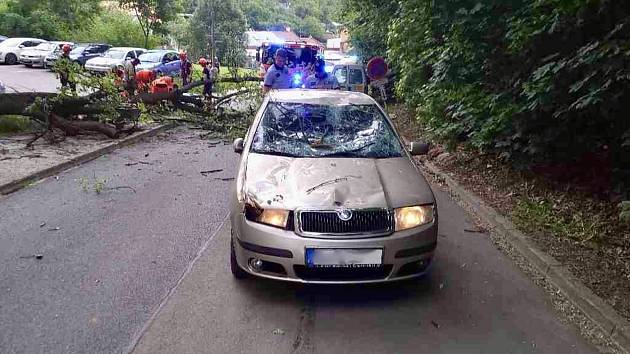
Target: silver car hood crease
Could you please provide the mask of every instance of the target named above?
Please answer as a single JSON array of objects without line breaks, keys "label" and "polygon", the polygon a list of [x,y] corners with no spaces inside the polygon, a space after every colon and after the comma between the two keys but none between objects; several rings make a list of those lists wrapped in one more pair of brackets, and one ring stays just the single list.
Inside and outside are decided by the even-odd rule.
[{"label": "silver car hood crease", "polygon": [[419,176],[419,172],[407,157],[382,159],[330,158],[296,158],[250,153],[247,157],[247,167],[244,178],[243,191],[247,200],[254,202],[263,208],[267,207],[294,210],[299,208],[310,209],[369,208],[395,208],[405,206],[434,203],[434,199],[430,188],[425,180]]}]

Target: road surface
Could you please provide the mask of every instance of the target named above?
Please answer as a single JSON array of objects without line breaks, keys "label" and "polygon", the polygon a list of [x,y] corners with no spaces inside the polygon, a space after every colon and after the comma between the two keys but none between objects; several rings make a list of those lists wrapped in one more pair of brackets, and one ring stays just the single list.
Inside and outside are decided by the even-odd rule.
[{"label": "road surface", "polygon": [[[150,353],[596,353],[574,328],[558,319],[546,295],[483,235],[463,232],[472,226],[466,213],[442,192],[436,189],[441,225],[435,265],[429,279],[382,286],[304,286],[254,279],[236,281],[229,272],[229,227],[224,222],[227,214],[229,179],[235,175],[238,156],[233,153],[230,145],[213,145],[199,139],[196,132],[182,131],[120,150],[0,199],[0,353]],[[203,176],[200,171],[222,168],[220,172]],[[42,260],[28,256],[42,254]]]},{"label": "road surface", "polygon": [[56,92],[60,86],[59,81],[54,74],[49,69],[35,68],[28,68],[21,64],[11,65],[0,64],[0,81],[4,83],[7,93],[16,92],[27,92],[31,91],[44,92]]}]

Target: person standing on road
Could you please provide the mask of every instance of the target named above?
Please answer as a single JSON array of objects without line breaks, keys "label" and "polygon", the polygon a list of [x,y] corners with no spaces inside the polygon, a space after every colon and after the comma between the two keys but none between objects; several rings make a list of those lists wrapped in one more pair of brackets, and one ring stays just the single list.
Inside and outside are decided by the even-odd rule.
[{"label": "person standing on road", "polygon": [[125,89],[129,98],[135,95],[135,91],[137,86],[136,75],[136,66],[140,63],[139,59],[136,58],[125,61],[124,66],[124,79]]},{"label": "person standing on road", "polygon": [[305,82],[305,87],[309,89],[319,89],[336,90],[340,89],[339,83],[335,76],[330,74],[325,71],[325,61],[320,58],[316,60],[314,67],[314,73],[307,78]]},{"label": "person standing on road", "polygon": [[189,84],[190,83],[192,67],[192,63],[188,60],[186,51],[181,51],[179,55],[180,61],[180,73],[182,80],[182,85],[185,86]]},{"label": "person standing on road", "polygon": [[263,92],[266,93],[273,89],[287,89],[291,88],[291,81],[288,69],[285,64],[287,60],[287,50],[281,48],[276,51],[275,56],[275,60],[274,64],[269,67],[265,76],[264,81],[264,85]]},{"label": "person standing on road", "polygon": [[72,79],[72,75],[71,71],[73,64],[72,60],[70,58],[69,54],[71,50],[71,46],[65,43],[62,47],[62,54],[56,62],[53,69],[59,76],[62,89],[65,88],[70,88],[73,92],[76,91],[76,83]]},{"label": "person standing on road", "polygon": [[218,77],[218,70],[216,65],[210,65],[210,69],[208,66],[208,61],[203,57],[199,59],[199,63],[203,69],[202,74],[202,78],[204,83],[203,94],[206,99],[211,100],[212,91],[214,83]]}]

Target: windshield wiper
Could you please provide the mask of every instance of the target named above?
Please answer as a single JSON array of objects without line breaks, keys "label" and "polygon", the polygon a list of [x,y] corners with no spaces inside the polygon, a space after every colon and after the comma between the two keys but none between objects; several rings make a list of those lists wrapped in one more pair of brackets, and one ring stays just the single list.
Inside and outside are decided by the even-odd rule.
[{"label": "windshield wiper", "polygon": [[335,152],[321,155],[323,157],[355,157],[357,152],[358,152],[366,148],[375,144],[375,142],[371,142],[359,148],[354,149]]},{"label": "windshield wiper", "polygon": [[302,157],[302,156],[290,153],[277,151],[266,151],[256,150],[252,150],[252,152],[260,154],[277,156],[290,157]]}]

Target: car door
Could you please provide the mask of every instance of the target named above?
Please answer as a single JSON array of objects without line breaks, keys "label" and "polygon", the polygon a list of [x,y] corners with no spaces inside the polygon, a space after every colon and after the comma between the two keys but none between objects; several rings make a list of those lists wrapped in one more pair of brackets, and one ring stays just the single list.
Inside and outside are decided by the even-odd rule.
[{"label": "car door", "polygon": [[360,66],[348,66],[348,90],[358,92],[365,92],[367,87],[366,84],[366,78],[362,69]]},{"label": "car door", "polygon": [[168,53],[166,54],[167,62],[167,70],[170,76],[176,76],[179,72],[180,67],[179,66],[179,59],[178,59],[176,54],[174,53]]}]

